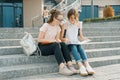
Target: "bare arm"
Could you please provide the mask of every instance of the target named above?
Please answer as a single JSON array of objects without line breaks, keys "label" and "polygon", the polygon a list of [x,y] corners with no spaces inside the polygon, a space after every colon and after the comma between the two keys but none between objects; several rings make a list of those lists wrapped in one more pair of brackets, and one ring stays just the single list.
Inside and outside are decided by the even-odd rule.
[{"label": "bare arm", "polygon": [[80,30],[79,34],[80,32],[80,40],[88,40],[88,38],[83,36],[82,27],[82,26],[81,24]]},{"label": "bare arm", "polygon": [[56,38],[56,42],[61,42],[60,37],[60,33],[57,33]]}]

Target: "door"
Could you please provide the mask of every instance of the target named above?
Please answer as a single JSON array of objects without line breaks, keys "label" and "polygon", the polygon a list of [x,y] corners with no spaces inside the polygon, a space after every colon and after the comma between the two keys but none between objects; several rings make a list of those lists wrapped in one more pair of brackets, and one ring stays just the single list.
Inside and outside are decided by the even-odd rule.
[{"label": "door", "polygon": [[12,7],[3,7],[3,27],[13,27],[14,25],[14,8]]}]

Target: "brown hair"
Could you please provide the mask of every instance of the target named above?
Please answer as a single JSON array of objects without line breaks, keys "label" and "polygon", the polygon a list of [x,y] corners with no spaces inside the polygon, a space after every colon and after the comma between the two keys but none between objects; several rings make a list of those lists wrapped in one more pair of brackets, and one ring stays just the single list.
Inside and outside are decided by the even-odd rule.
[{"label": "brown hair", "polygon": [[44,10],[48,9],[46,8],[48,7],[44,6]]},{"label": "brown hair", "polygon": [[70,19],[71,16],[74,15],[76,20],[78,20],[78,12],[74,9],[70,9],[67,14],[68,19]]},{"label": "brown hair", "polygon": [[62,15],[62,13],[60,11],[53,9],[50,11],[50,15],[51,13],[49,20],[46,22],[49,23],[53,22],[53,19],[58,17],[58,15]]}]

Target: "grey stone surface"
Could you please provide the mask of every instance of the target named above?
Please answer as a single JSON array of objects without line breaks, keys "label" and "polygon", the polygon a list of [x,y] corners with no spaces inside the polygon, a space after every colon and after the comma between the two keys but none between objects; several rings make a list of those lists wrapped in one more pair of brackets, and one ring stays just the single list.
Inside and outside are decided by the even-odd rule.
[{"label": "grey stone surface", "polygon": [[57,72],[58,70],[57,64],[53,63],[42,63],[38,64],[34,64],[22,65],[15,66],[3,67],[0,68],[0,75],[2,80],[7,79],[18,77],[20,77],[32,75],[42,74],[49,73]]},{"label": "grey stone surface", "polygon": [[90,42],[101,42],[114,41],[120,41],[120,36],[115,36],[117,37],[113,36],[105,36],[101,37],[87,37],[93,41]]},{"label": "grey stone surface", "polygon": [[[33,37],[37,39],[39,28],[1,28],[0,31],[0,80],[5,80],[11,78],[13,80],[17,80],[19,77],[27,77],[25,80],[32,79],[33,80],[42,80],[60,80],[58,79],[67,80],[69,79],[76,80],[80,79],[85,80],[118,80],[120,79],[118,76],[117,78],[119,72],[117,72],[111,67],[112,68],[111,70],[109,69],[110,67],[104,68],[106,67],[101,67],[99,66],[103,66],[115,64],[120,64],[120,26],[119,28],[120,21],[115,21],[117,22],[112,21],[114,22],[93,23],[84,23],[83,26],[83,33],[84,35],[92,40],[91,42],[83,44],[83,46],[88,56],[88,61],[90,62],[91,66],[95,68],[97,70],[96,66],[97,67],[100,67],[98,71],[99,72],[99,76],[97,73],[95,76],[82,77],[78,75],[68,77],[61,75],[55,73],[54,75],[50,74],[46,75],[46,73],[49,73],[58,72],[58,68],[57,63],[54,57],[52,56],[44,57],[46,56],[39,57],[35,56],[31,56],[29,57],[24,55],[23,52],[23,51],[19,43],[20,39],[25,35],[24,32],[25,31],[32,33]],[[112,67],[114,67],[119,69],[118,71],[120,70],[118,67],[120,65],[116,65]],[[20,78],[19,80],[23,80],[25,79],[24,78]],[[54,79],[52,78],[51,77],[51,76],[55,76]],[[104,73],[105,70],[109,72]],[[38,77],[35,75],[39,75]],[[18,78],[17,79],[13,79],[14,78]],[[74,60],[73,63],[75,64]],[[34,74],[34,78],[33,76]]]},{"label": "grey stone surface", "polygon": [[53,56],[27,56],[23,54],[19,54],[21,55],[6,55],[0,56],[0,67],[6,67],[4,66],[8,67],[7,66],[19,65],[32,64],[39,63],[37,64],[41,63],[45,63],[43,62],[50,63],[54,63],[55,62],[56,63],[55,57]]},{"label": "grey stone surface", "polygon": [[[0,76],[2,76],[2,79],[8,79],[18,77],[30,76],[30,75],[45,74],[51,72],[58,72],[58,70],[57,63],[41,63],[37,64],[32,64],[20,65],[12,66],[4,67],[0,67]],[[120,62],[120,55],[118,56],[111,57],[107,57],[93,58],[89,60],[89,61],[92,67],[97,67],[109,65],[115,64],[119,64]],[[96,60],[97,58],[97,62]],[[10,73],[12,74],[9,74]]]},{"label": "grey stone surface", "polygon": [[[113,48],[117,47],[115,48],[120,47],[120,41],[111,41],[109,42],[91,42],[84,44],[82,44],[84,49],[86,50],[87,49],[95,49],[108,48]],[[23,50],[21,46],[6,46],[8,47],[4,46],[6,47],[0,47],[0,54],[19,54],[23,53]]]},{"label": "grey stone surface", "polygon": [[[91,39],[91,42],[104,42],[117,41],[117,42],[120,41],[120,36],[100,36],[102,37],[98,36],[94,37],[95,36],[92,37],[88,36],[89,39]],[[9,46],[20,46],[20,40],[22,39],[0,39],[0,47]],[[35,39],[37,43],[37,38],[35,38]]]},{"label": "grey stone surface", "polygon": [[[23,33],[12,33],[14,34],[6,33],[0,33],[0,39],[22,39],[25,34]],[[35,38],[39,37],[38,36],[38,33],[32,33],[31,35]]]},{"label": "grey stone surface", "polygon": [[91,42],[84,44],[82,44],[85,49],[96,49],[105,48],[109,48],[120,47],[120,41],[112,41],[108,42]]},{"label": "grey stone surface", "polygon": [[78,74],[70,76],[67,76],[61,75],[57,73],[53,73],[49,74],[50,73],[42,75],[31,76],[19,78],[9,79],[10,80],[120,80],[120,75],[119,77],[120,73],[120,64],[115,64],[117,65],[111,65],[100,67],[98,67],[94,68],[96,72],[96,74],[92,76],[89,76],[83,77]]},{"label": "grey stone surface", "polygon": [[23,50],[21,46],[7,46],[3,47],[0,47],[0,55],[5,55],[18,54],[23,54]]},{"label": "grey stone surface", "polygon": [[[29,56],[29,57],[24,54],[16,54],[12,55],[1,55],[0,58],[0,63],[1,65],[0,66],[10,66],[14,65],[29,64],[35,63],[48,62],[55,62],[56,61],[54,57],[55,56]],[[95,51],[93,50],[94,51],[90,50],[92,51],[88,50],[85,50],[87,54],[88,58],[103,57],[107,56],[111,56],[120,55],[120,49],[119,51],[120,48],[116,49],[115,47],[115,49],[111,48],[110,50],[110,48],[107,50],[108,49],[104,50],[99,50],[99,49]]]},{"label": "grey stone surface", "polygon": [[[92,32],[83,32],[83,35],[86,36],[119,36],[120,34],[120,32],[102,32],[104,33],[100,32],[94,32],[96,33]],[[6,33],[0,33],[0,39],[22,39],[22,37],[26,34],[22,33],[12,33],[14,34]],[[39,37],[38,36],[38,33],[31,33],[31,35],[35,38]]]},{"label": "grey stone surface", "polygon": [[37,27],[35,28],[0,28],[0,33],[11,33],[9,34],[18,33],[22,33],[26,32],[35,33],[39,31],[39,28]]}]

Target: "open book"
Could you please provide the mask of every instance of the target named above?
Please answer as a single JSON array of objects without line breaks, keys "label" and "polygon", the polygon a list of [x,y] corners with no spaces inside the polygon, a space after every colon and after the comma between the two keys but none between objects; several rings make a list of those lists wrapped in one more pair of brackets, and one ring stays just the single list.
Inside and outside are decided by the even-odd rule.
[{"label": "open book", "polygon": [[78,41],[73,41],[69,43],[69,42],[66,44],[84,44],[91,41],[90,39],[86,39],[88,40]]},{"label": "open book", "polygon": [[92,41],[89,39],[85,40],[84,40],[79,43],[82,44]]}]

